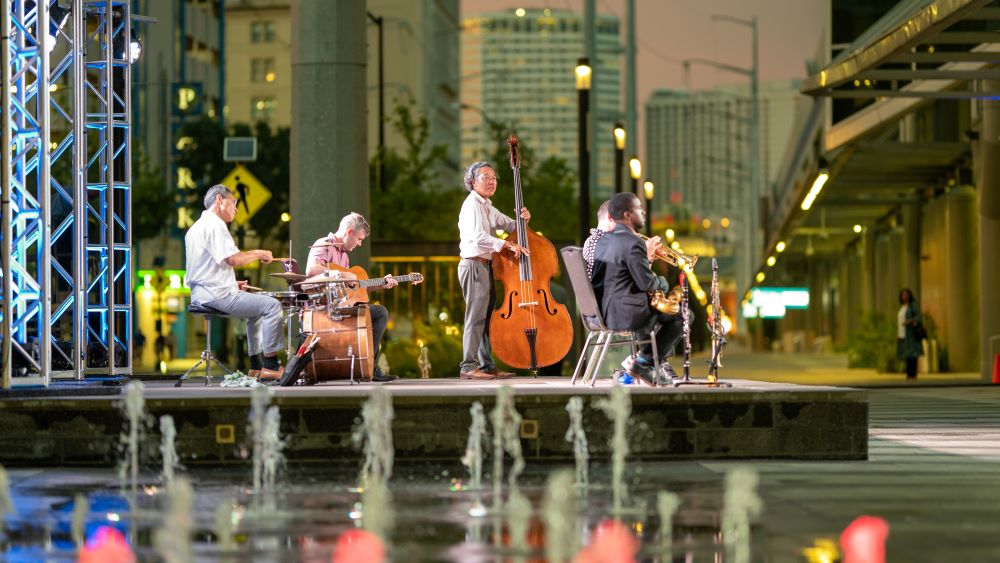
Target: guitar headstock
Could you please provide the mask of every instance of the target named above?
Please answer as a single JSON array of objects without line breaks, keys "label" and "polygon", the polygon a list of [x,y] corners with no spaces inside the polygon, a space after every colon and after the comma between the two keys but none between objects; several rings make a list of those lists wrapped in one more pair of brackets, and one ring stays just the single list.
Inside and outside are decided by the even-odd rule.
[{"label": "guitar headstock", "polygon": [[407,276],[409,276],[411,282],[415,285],[422,283],[424,279],[423,275],[419,273],[411,273]]}]

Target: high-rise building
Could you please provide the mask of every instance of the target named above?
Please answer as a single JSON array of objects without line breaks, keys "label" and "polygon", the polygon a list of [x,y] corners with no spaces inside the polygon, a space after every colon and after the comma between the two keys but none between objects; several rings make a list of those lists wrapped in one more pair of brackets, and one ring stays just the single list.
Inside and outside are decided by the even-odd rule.
[{"label": "high-rise building", "polygon": [[[366,28],[367,46],[367,79],[368,155],[374,155],[378,149],[380,120],[389,116],[397,103],[411,103],[429,122],[429,144],[448,147],[448,168],[458,170],[459,123],[458,92],[459,0],[368,0]],[[226,0],[226,52],[240,54],[230,57],[226,64],[227,123],[267,122],[271,127],[289,127],[291,123],[291,57],[292,38],[290,4],[288,0]],[[403,148],[403,138],[384,122],[386,146],[398,149]],[[382,81],[379,80],[379,26],[382,32]],[[379,95],[384,97],[385,116],[379,116]]]},{"label": "high-rise building", "polygon": [[[574,72],[578,59],[585,55],[583,15],[574,12],[547,8],[493,12],[464,18],[462,24],[462,80],[461,85],[462,113],[462,160],[467,163],[483,158],[497,145],[497,139],[490,138],[490,122],[515,126],[522,143],[532,148],[540,159],[555,155],[565,160],[572,169],[576,170],[578,149],[577,100]],[[619,19],[615,16],[599,15],[595,23],[597,60],[590,63],[593,69],[592,91],[597,101],[598,126],[593,134],[606,137],[609,142],[598,144],[596,185],[591,187],[594,196],[608,196],[614,191],[612,129],[620,114],[620,54]]]},{"label": "high-rise building", "polygon": [[225,75],[227,98],[225,112],[226,122],[251,124],[262,120],[274,128],[289,127],[291,123],[291,47],[292,43],[290,5],[288,0],[228,0],[226,7],[226,52],[232,54],[226,61]]},{"label": "high-rise building", "polygon": [[[750,98],[744,85],[701,92],[657,89],[646,103],[646,147],[648,175],[656,187],[653,215],[666,208],[668,202],[682,207],[691,213],[709,218],[740,217],[750,204]],[[769,193],[765,188],[773,181],[791,134],[797,105],[804,99],[798,93],[798,81],[778,81],[761,84],[759,96],[760,126],[760,175],[763,193]]]},{"label": "high-rise building", "polygon": [[[147,164],[153,169],[159,169],[164,176],[167,190],[188,189],[192,180],[175,166],[179,130],[185,122],[207,116],[220,119],[224,100],[223,59],[223,0],[186,0],[178,2],[167,2],[160,0],[134,0],[133,13],[155,19],[155,23],[135,22],[142,39],[142,55],[132,70],[132,130],[134,146],[140,147]],[[141,266],[147,267],[154,257],[166,255],[168,263],[177,263],[180,255],[179,244],[175,241],[168,248],[150,252],[140,252]],[[174,227],[185,228],[185,215],[177,213]]]}]

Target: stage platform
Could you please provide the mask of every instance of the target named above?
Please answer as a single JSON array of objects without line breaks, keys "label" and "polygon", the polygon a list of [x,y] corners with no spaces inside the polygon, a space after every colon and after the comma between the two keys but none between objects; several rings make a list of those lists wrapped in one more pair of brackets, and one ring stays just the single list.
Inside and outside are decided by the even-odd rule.
[{"label": "stage platform", "polygon": [[[866,460],[868,439],[868,393],[862,390],[729,379],[732,388],[627,386],[631,392],[630,459],[661,460],[791,459],[806,460]],[[385,385],[392,394],[395,413],[393,432],[396,462],[457,461],[465,452],[472,403],[479,400],[489,414],[499,385],[509,385],[515,389],[516,407],[524,419],[521,430],[522,448],[528,460],[561,461],[573,459],[572,445],[564,439],[569,421],[565,406],[570,396],[584,397],[584,422],[592,458],[608,458],[612,424],[593,402],[607,396],[612,384],[606,379],[595,387],[571,386],[568,378],[516,378],[499,382],[461,381],[457,379],[402,379]],[[80,465],[111,466],[117,462],[119,436],[125,426],[120,409],[122,386],[107,383],[92,385],[53,386],[38,392],[13,390],[0,401],[0,464],[21,466]],[[172,414],[177,428],[177,449],[184,466],[248,463],[247,423],[251,389],[204,386],[202,378],[194,378],[178,389],[166,380],[146,380],[146,403],[151,422],[145,434],[143,449],[152,467],[159,456],[159,416]],[[286,457],[290,463],[316,463],[362,459],[350,437],[372,385],[335,382],[306,387],[273,387],[272,403],[280,407],[282,434],[287,438]]]}]

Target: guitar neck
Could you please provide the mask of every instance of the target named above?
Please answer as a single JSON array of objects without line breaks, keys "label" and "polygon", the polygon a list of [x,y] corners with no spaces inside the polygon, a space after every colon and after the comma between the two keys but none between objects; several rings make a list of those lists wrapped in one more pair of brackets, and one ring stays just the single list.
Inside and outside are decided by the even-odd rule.
[{"label": "guitar neck", "polygon": [[[363,288],[384,286],[387,281],[383,278],[371,278],[371,279],[360,281],[359,285]],[[394,276],[395,280],[400,283],[416,281],[416,276],[409,274],[408,275]]]}]

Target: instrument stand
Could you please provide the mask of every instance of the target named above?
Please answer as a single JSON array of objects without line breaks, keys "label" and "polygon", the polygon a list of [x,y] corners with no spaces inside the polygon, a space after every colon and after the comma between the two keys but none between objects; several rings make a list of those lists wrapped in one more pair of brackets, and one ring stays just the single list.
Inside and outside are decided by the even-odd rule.
[{"label": "instrument stand", "polygon": [[[695,380],[690,377],[690,359],[691,351],[687,284],[685,274],[681,273],[680,278],[680,284],[682,288],[682,304],[681,302],[683,320],[684,350],[683,376],[671,383],[675,388],[684,385],[703,385],[712,387],[721,386],[732,386],[727,383],[718,384],[717,377],[718,368],[717,361],[721,349],[721,345],[714,339],[721,338],[724,345],[724,337],[713,332],[713,357],[714,373],[710,367],[709,377],[704,380]],[[713,290],[717,290],[717,286],[713,282]]]},{"label": "instrument stand", "polygon": [[292,348],[292,332],[293,326],[292,319],[294,314],[301,309],[295,305],[283,307],[284,313],[284,322],[286,326],[286,363],[294,357],[294,352]]}]

